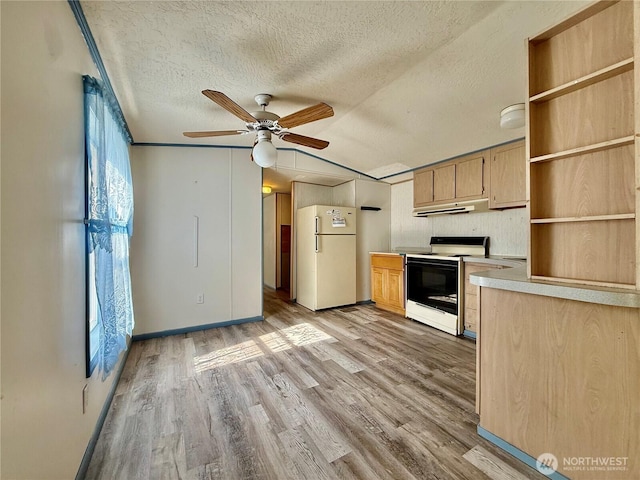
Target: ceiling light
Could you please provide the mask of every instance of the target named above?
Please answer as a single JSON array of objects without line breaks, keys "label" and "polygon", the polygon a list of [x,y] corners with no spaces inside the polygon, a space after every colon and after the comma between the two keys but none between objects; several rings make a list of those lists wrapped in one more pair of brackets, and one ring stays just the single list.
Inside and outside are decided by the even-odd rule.
[{"label": "ceiling light", "polygon": [[525,125],[525,103],[519,103],[507,107],[502,110],[500,114],[500,127],[503,128],[510,129],[522,127]]},{"label": "ceiling light", "polygon": [[257,143],[253,149],[253,158],[256,164],[263,168],[267,168],[275,165],[277,158],[277,150],[271,142],[271,132],[267,130],[259,130],[257,133]]},{"label": "ceiling light", "polygon": [[270,194],[272,191],[272,187],[270,186],[262,186],[262,193],[265,194]]}]

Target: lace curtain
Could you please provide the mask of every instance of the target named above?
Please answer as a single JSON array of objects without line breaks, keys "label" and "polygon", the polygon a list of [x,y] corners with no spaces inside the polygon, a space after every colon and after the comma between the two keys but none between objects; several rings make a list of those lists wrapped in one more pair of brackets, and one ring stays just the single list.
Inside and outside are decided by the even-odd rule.
[{"label": "lace curtain", "polygon": [[94,363],[100,366],[103,379],[107,378],[117,363],[120,353],[127,348],[127,336],[131,336],[134,322],[129,265],[129,238],[132,234],[133,220],[133,193],[127,140],[123,121],[109,96],[99,80],[84,75],[85,127],[85,142],[87,161],[87,231],[89,271],[92,276],[89,280],[89,297],[97,300],[95,307],[88,310],[95,312],[95,318],[90,318],[88,340],[90,344],[88,350]]}]

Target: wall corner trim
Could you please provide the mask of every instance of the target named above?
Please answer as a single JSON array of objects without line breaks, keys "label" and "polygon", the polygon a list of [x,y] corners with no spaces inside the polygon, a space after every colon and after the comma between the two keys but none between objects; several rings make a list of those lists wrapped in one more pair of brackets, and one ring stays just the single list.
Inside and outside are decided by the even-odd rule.
[{"label": "wall corner trim", "polygon": [[114,91],[94,38],[88,24],[79,0],[67,0],[76,20],[87,45],[89,52],[98,71],[105,87],[114,100],[118,110],[116,113],[119,115],[123,123],[126,135],[129,143],[133,145],[134,141],[127,123],[120,104]]}]

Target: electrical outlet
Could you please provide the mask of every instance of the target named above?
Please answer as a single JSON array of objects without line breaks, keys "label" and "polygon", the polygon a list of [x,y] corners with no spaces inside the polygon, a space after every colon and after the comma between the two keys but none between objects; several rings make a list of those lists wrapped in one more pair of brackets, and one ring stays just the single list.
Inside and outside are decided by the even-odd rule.
[{"label": "electrical outlet", "polygon": [[201,293],[197,295],[196,303],[199,304],[203,304],[204,302],[204,295],[205,294]]},{"label": "electrical outlet", "polygon": [[87,413],[88,407],[88,384],[86,384],[83,389],[82,391],[83,405],[83,414]]}]

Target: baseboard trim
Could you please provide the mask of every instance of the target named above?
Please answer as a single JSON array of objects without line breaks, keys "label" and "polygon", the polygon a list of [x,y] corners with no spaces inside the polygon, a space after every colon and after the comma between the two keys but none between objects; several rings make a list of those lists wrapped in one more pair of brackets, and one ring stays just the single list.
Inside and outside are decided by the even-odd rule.
[{"label": "baseboard trim", "polygon": [[[478,425],[477,430],[478,435],[482,437],[503,450],[529,466],[537,471],[536,459],[526,453],[513,445]],[[562,474],[555,472],[544,475],[553,480],[571,480]]]},{"label": "baseboard trim", "polygon": [[[90,439],[82,459],[76,475],[75,480],[84,480],[98,440],[116,391],[120,378],[125,366],[131,347],[131,341],[128,346],[117,370],[112,385],[106,398],[99,416],[91,438]],[[100,374],[99,370],[94,370],[94,374]]]},{"label": "baseboard trim", "polygon": [[260,316],[244,318],[226,321],[193,326],[156,332],[146,333],[133,336],[133,342],[163,337],[211,329],[213,328],[222,327],[241,324],[262,321],[264,320],[264,316]]},{"label": "baseboard trim", "polygon": [[463,333],[464,336],[468,338],[475,339],[473,340],[477,339],[477,333],[469,330],[464,330]]}]

